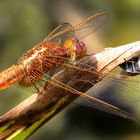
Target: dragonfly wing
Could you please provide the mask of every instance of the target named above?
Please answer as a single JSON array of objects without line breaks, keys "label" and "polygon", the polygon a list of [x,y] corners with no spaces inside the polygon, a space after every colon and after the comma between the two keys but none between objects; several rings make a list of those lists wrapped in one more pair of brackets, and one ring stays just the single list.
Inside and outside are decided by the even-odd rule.
[{"label": "dragonfly wing", "polygon": [[70,86],[58,81],[54,79],[53,79],[47,75],[45,73],[45,77],[50,78],[51,80],[52,81],[47,80],[43,78],[42,80],[47,81],[45,82],[49,82],[48,83],[63,89],[72,93],[73,94],[79,95],[80,96],[85,99],[91,103],[93,108],[96,108],[101,110],[104,111],[115,114],[116,115],[124,117],[124,118],[133,119],[133,116],[132,118],[131,114],[128,113],[115,106],[101,100],[97,98],[91,96],[85,93],[83,93],[71,87]]},{"label": "dragonfly wing", "polygon": [[76,36],[78,39],[82,39],[94,32],[98,29],[103,25],[104,25],[108,18],[108,15],[106,11],[102,11],[104,12],[100,12],[84,20],[79,24],[76,26],[74,28],[76,35]]},{"label": "dragonfly wing", "polygon": [[59,36],[59,33],[63,32],[68,30],[68,31],[72,29],[73,28],[71,24],[67,23],[63,23],[61,24],[52,31],[45,39],[46,40],[50,40],[55,37],[57,37],[57,33]]},{"label": "dragonfly wing", "polygon": [[108,15],[106,11],[102,11],[104,12],[100,12],[82,21],[81,23],[74,27],[70,24],[68,23],[64,23],[60,25],[45,38],[45,40],[52,41],[54,41],[59,42],[57,41],[62,40],[62,42],[68,38],[71,37],[75,37],[75,36],[79,39],[81,39],[87,36],[95,31],[99,28],[104,24],[108,17]]},{"label": "dragonfly wing", "polygon": [[73,29],[73,26],[71,24],[67,23],[64,23],[60,25],[49,34],[45,39],[45,40],[50,41],[62,43],[68,38],[75,37],[75,33]]},{"label": "dragonfly wing", "polygon": [[[93,97],[101,100],[107,103],[111,104],[120,108],[125,111],[131,113],[129,114],[134,114],[134,111],[137,111],[133,108],[138,105],[137,104],[139,101],[140,103],[139,97],[140,99],[140,94],[139,83],[133,79],[132,81],[131,77],[128,81],[128,79],[121,79],[112,77],[106,77],[102,79],[103,80],[99,82],[92,87],[87,93],[89,95]],[[97,105],[93,102],[82,97],[79,97],[76,101],[76,103],[102,110],[109,112],[105,109],[101,106]],[[110,113],[115,113],[114,110],[109,110]]]},{"label": "dragonfly wing", "polygon": [[125,118],[134,119],[132,116],[133,112],[130,107],[131,106],[126,105],[126,104],[121,102],[120,98],[118,98],[119,95],[112,90],[116,90],[110,85],[110,87],[106,84],[106,80],[104,84],[103,82],[95,84],[95,86],[89,90],[86,94],[92,97],[93,97],[98,100],[102,101],[104,103],[97,102],[90,100],[89,99],[84,97],[85,96],[81,96],[74,101],[77,105],[78,104],[90,107],[103,111],[120,116]]},{"label": "dragonfly wing", "polygon": [[132,76],[126,77],[124,78],[123,76],[123,79],[121,74],[120,78],[116,78],[113,76],[112,78],[110,77],[104,79],[107,80],[109,82],[111,82],[114,88],[115,89],[117,89],[115,90],[119,92],[115,94],[119,97],[116,98],[121,98],[121,101],[125,104],[130,105],[128,106],[132,106],[136,105],[139,101],[140,103],[140,87],[139,89],[140,85],[140,81],[139,80],[140,76],[136,75],[138,76]]}]

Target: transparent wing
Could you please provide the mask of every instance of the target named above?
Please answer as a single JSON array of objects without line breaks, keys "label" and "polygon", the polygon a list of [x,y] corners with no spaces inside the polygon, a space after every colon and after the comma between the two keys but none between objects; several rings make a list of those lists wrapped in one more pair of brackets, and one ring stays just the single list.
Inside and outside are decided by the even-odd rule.
[{"label": "transparent wing", "polygon": [[76,35],[76,38],[81,39],[87,36],[95,31],[103,25],[106,21],[108,17],[108,15],[106,11],[102,11],[104,12],[100,12],[84,20],[76,26],[74,28],[71,24],[67,23],[64,23],[60,25],[53,31],[49,34],[45,40],[49,40],[50,42],[50,40],[57,41],[62,40],[62,41],[68,38],[69,37],[75,37]]},{"label": "transparent wing", "polygon": [[[121,116],[125,118],[131,119],[135,119],[131,116],[132,115],[128,113],[117,107],[97,98],[91,96],[85,93],[83,93],[69,86],[54,79],[50,81],[43,78],[42,80],[43,80],[55,86],[63,89],[72,93],[73,94],[80,96],[80,98],[85,99],[84,101],[86,100],[91,103],[93,108],[97,108],[97,109],[111,113],[116,115]],[[49,78],[49,76],[45,74],[46,77]]]},{"label": "transparent wing", "polygon": [[108,18],[108,15],[106,11],[102,11],[104,12],[100,12],[82,21],[81,23],[74,27],[75,32],[76,36],[78,39],[82,39],[94,32],[102,26],[104,25]]},{"label": "transparent wing", "polygon": [[[74,34],[73,30],[73,26],[71,24],[67,23],[63,23],[61,24],[48,35],[45,39],[46,40],[53,40],[51,39],[55,38],[56,35],[62,32],[63,32],[65,33],[64,34],[69,34],[66,32],[66,33],[64,31],[67,31],[68,29],[69,33]],[[61,34],[60,36],[62,36]],[[57,37],[59,37],[58,35]]]},{"label": "transparent wing", "polygon": [[[49,34],[45,39],[45,40],[50,41],[62,43],[68,38],[70,38],[75,37],[75,33],[71,24],[67,23],[64,23],[60,25]],[[64,32],[63,33],[63,34],[60,33]]]},{"label": "transparent wing", "polygon": [[[133,112],[136,111],[134,107],[138,107],[137,106],[140,101],[140,91],[139,87],[140,85],[140,81],[137,81],[136,77],[134,78],[125,79],[119,78],[115,78],[113,72],[113,77],[109,77],[112,76],[112,72],[111,75],[105,77],[99,82],[92,87],[87,93],[88,95],[101,100],[105,102],[113,105],[116,106],[121,109],[132,114],[136,114]],[[74,101],[77,104],[88,106],[94,108],[99,109],[98,106],[89,100],[86,99],[81,96],[82,97],[80,97]],[[111,113],[113,113],[114,115],[114,113],[113,109]],[[118,76],[117,74],[116,76]]]}]

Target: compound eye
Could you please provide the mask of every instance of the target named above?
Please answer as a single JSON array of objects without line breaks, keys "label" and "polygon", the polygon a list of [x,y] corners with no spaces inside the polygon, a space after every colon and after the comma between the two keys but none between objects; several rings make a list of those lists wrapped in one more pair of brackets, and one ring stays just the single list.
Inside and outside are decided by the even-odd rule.
[{"label": "compound eye", "polygon": [[64,48],[72,49],[70,48],[72,48],[74,43],[73,39],[70,38],[68,39],[64,42]]}]

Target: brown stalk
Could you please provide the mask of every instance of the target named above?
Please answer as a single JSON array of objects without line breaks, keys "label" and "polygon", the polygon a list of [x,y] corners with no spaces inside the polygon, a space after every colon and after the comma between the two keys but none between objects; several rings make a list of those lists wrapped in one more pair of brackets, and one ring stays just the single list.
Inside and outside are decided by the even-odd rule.
[{"label": "brown stalk", "polygon": [[[49,120],[59,112],[63,109],[76,98],[80,95],[74,94],[77,93],[73,90],[69,89],[68,91],[66,87],[63,87],[63,85],[57,84],[57,82],[52,79],[51,78],[50,83],[46,83],[46,84],[45,88],[42,88],[39,92],[34,94],[18,105],[2,116],[0,118],[0,139],[7,139],[5,138],[13,139],[17,138],[18,139],[25,139],[28,137]],[[95,84],[112,71],[115,67],[124,62],[124,57],[127,61],[128,60],[136,56],[140,55],[140,42],[136,42],[129,44],[122,46],[121,46],[114,48],[107,49],[93,56],[89,56],[79,62],[85,64],[88,68],[87,64],[91,66],[96,67],[96,71],[94,68],[90,69],[90,73],[86,72],[79,71],[75,69],[71,68],[69,68],[68,73],[66,71],[60,72],[53,77],[54,79],[63,83],[77,90],[81,93],[82,92],[84,93],[92,87],[93,85],[89,83],[80,81],[77,81],[73,79],[72,80],[72,76],[88,80],[94,80]],[[120,111],[122,110],[116,109],[116,115],[118,110],[119,111],[122,113],[122,117],[124,112]],[[127,115],[123,117],[131,118],[128,113]],[[80,67],[83,67],[77,61],[77,65]],[[30,130],[30,133],[25,133]],[[54,85],[50,84],[54,82]],[[71,77],[67,75],[72,75]],[[91,72],[93,72],[91,75]],[[63,88],[60,87],[62,86]]]}]

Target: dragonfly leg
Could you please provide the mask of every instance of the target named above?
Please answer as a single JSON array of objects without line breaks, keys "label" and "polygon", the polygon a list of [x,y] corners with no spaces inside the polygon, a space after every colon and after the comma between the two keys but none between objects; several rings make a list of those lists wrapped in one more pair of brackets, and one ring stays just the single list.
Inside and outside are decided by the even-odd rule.
[{"label": "dragonfly leg", "polygon": [[89,56],[95,55],[95,53],[91,53],[93,54],[88,54],[84,55],[88,57]]},{"label": "dragonfly leg", "polygon": [[38,87],[33,83],[33,85],[37,91],[38,93],[40,91]]}]

